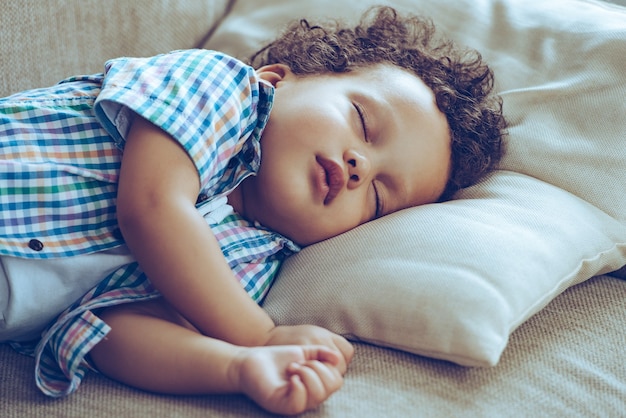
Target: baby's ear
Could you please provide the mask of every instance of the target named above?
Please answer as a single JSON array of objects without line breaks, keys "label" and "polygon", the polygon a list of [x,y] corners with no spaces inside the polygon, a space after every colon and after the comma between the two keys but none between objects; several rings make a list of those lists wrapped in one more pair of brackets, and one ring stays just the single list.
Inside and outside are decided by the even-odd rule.
[{"label": "baby's ear", "polygon": [[292,72],[288,65],[282,64],[269,64],[271,65],[266,65],[256,70],[257,75],[263,80],[269,83],[275,87],[278,83],[282,81],[287,77],[291,76]]}]

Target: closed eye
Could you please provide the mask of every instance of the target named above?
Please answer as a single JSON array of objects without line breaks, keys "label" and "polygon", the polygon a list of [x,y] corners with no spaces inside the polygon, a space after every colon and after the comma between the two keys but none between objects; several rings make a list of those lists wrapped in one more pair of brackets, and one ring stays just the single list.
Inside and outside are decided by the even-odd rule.
[{"label": "closed eye", "polygon": [[353,105],[356,110],[360,120],[363,131],[363,134],[366,141],[369,142],[368,129],[366,119],[364,112],[364,111],[361,105],[357,103],[353,103]]},{"label": "closed eye", "polygon": [[372,182],[373,187],[375,195],[376,208],[375,213],[374,219],[380,218],[381,217],[383,212],[382,203],[379,192],[378,188],[375,182]]}]

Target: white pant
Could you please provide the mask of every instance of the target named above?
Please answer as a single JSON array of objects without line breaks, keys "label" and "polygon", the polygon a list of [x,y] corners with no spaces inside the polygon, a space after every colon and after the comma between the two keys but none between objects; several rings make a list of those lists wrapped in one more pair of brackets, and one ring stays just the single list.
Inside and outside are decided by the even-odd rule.
[{"label": "white pant", "polygon": [[63,311],[117,268],[134,261],[127,248],[124,246],[114,249],[93,254],[65,258],[41,260],[25,259],[6,256],[0,258],[0,342],[9,341],[26,341],[39,338],[43,329]]}]

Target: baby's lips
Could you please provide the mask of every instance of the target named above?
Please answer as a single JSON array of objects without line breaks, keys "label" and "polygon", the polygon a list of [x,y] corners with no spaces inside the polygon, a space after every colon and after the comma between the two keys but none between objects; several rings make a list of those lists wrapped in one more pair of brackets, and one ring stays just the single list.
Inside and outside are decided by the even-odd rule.
[{"label": "baby's lips", "polygon": [[324,201],[324,205],[330,204],[343,188],[346,182],[344,171],[341,166],[332,160],[319,156],[317,159],[318,163],[323,167],[326,173],[326,179],[329,189],[328,193]]}]

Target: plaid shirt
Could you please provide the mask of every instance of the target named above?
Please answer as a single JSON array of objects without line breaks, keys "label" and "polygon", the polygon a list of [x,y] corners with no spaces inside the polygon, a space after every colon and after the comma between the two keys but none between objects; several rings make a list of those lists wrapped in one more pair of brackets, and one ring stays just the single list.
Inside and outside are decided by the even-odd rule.
[{"label": "plaid shirt", "polygon": [[[115,200],[121,155],[134,112],[163,129],[182,145],[194,162],[200,175],[201,189],[198,208],[216,198],[226,195],[244,179],[258,170],[260,159],[260,137],[267,121],[273,100],[273,88],[259,81],[253,69],[226,55],[206,50],[189,50],[148,58],[121,58],[107,62],[104,74],[70,78],[53,87],[25,92],[0,100],[0,254],[28,258],[66,257],[115,247],[122,244],[115,216]],[[37,346],[14,345],[21,351],[36,355],[36,383],[42,391],[52,397],[73,393],[89,368],[83,357],[109,332],[109,327],[93,313],[95,309],[159,296],[136,263],[131,263],[114,272],[62,314],[46,331]],[[232,214],[219,223],[210,225],[235,276],[254,300],[262,300],[283,259],[300,250],[292,241]]]}]

